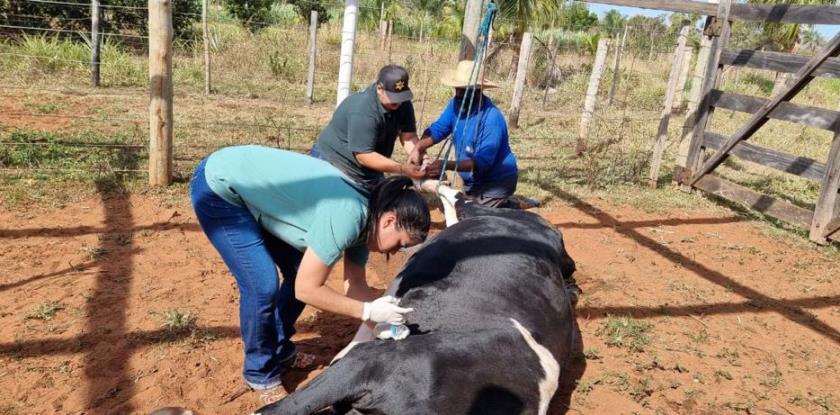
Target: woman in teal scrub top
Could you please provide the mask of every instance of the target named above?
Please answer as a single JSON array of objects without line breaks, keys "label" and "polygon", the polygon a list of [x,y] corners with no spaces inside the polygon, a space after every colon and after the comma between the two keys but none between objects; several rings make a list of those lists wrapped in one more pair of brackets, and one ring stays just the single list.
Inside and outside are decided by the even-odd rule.
[{"label": "woman in teal scrub top", "polygon": [[[284,367],[292,364],[298,355],[295,346],[290,339],[295,332],[294,325],[306,303],[321,310],[358,318],[363,321],[402,324],[409,309],[402,308],[390,297],[377,298],[366,282],[365,266],[369,251],[390,254],[425,241],[430,225],[430,214],[424,199],[413,189],[411,180],[404,176],[391,176],[379,184],[368,198],[356,190],[345,175],[327,162],[293,152],[259,146],[237,146],[220,149],[202,161],[196,169],[190,187],[191,200],[201,227],[232,273],[240,290],[240,327],[245,348],[244,379],[252,389],[269,390],[281,385],[280,376]],[[332,269],[340,259],[344,259],[345,293],[336,292],[324,284]],[[281,283],[278,277],[278,267],[283,277]]]}]

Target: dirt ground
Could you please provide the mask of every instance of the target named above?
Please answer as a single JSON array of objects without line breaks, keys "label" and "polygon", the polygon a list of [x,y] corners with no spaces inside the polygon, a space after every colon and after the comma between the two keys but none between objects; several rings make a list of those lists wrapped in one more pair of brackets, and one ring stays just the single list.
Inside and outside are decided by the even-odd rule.
[{"label": "dirt ground", "polygon": [[[580,267],[578,278],[585,293],[577,307],[584,354],[562,373],[562,385],[550,413],[610,414],[615,413],[757,413],[784,414],[838,413],[840,398],[840,290],[837,258],[791,236],[768,236],[765,227],[724,209],[707,207],[653,214],[596,200],[585,202],[554,188],[555,200],[537,211],[564,232],[569,251]],[[89,414],[146,413],[160,406],[182,405],[202,414],[249,413],[259,405],[255,392],[227,402],[227,397],[241,387],[241,346],[238,335],[237,294],[233,280],[199,228],[185,198],[166,198],[156,195],[107,193],[59,208],[0,208],[0,407],[0,414]],[[307,309],[299,322],[297,341],[302,351],[317,354],[322,368],[352,336],[358,322]],[[650,325],[650,342],[635,348],[607,345],[617,342],[604,331],[609,321],[628,315]],[[374,254],[369,275],[373,284],[382,289],[406,257],[383,258]],[[167,329],[163,321],[173,308],[189,315],[195,323],[180,330]],[[292,390],[318,375],[320,370],[287,373],[285,382]],[[339,286],[339,275],[333,275],[330,283]]]}]

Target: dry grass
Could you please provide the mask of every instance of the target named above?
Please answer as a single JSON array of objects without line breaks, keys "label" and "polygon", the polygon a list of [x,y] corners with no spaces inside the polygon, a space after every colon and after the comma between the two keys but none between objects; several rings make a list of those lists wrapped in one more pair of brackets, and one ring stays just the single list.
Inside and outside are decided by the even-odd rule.
[{"label": "dry grass", "polygon": [[[224,145],[257,143],[304,151],[311,145],[333,112],[341,27],[327,24],[320,28],[314,106],[304,106],[308,33],[305,27],[270,27],[253,34],[231,23],[212,24],[213,95],[203,95],[203,60],[200,43],[175,48],[175,164],[178,178],[186,178],[199,158]],[[670,54],[624,56],[617,90],[612,106],[605,102],[614,75],[608,67],[601,82],[599,99],[585,157],[573,157],[581,108],[591,68],[592,56],[575,53],[561,54],[557,60],[562,80],[546,94],[539,86],[545,65],[544,50],[536,50],[518,129],[511,131],[511,142],[522,169],[520,192],[544,201],[552,197],[551,187],[582,195],[600,195],[619,203],[630,203],[654,211],[660,206],[696,206],[696,199],[668,191],[648,192],[637,187],[646,176],[670,63]],[[13,131],[50,131],[62,138],[90,132],[89,139],[108,141],[119,135],[127,142],[145,144],[148,136],[146,81],[146,57],[110,45],[105,56],[104,88],[96,89],[87,86],[87,63],[38,58],[11,61],[14,57],[0,56],[0,82],[5,86],[3,96],[14,105],[12,111],[31,115],[0,121],[0,134],[5,142]],[[414,40],[395,38],[389,50],[380,50],[377,34],[358,33],[353,88],[358,91],[373,80],[380,66],[390,61],[404,65],[411,71],[419,129],[431,123],[451,96],[450,90],[436,82],[441,72],[454,64],[458,44],[440,39],[422,44]],[[731,159],[721,170],[722,176],[811,208],[819,192],[817,183]],[[751,141],[769,147],[824,162],[831,137],[829,133],[773,120]],[[512,51],[503,48],[489,63],[488,76],[501,86],[487,93],[506,112],[512,95],[512,81],[506,78]],[[772,74],[742,69],[738,74],[727,73],[724,90],[761,96],[772,86]],[[797,103],[832,108],[840,96],[840,81],[819,79],[796,99]],[[19,52],[81,59],[76,46],[46,39],[25,47],[8,41],[0,44],[2,50]],[[681,113],[672,114],[661,182],[668,181],[684,120]],[[713,117],[712,130],[731,134],[749,115],[719,110]],[[7,202],[20,199],[15,176],[0,184]],[[27,174],[22,176],[40,180],[51,176]],[[49,121],[57,119],[64,123],[58,129]],[[136,169],[146,168],[142,159]]]}]

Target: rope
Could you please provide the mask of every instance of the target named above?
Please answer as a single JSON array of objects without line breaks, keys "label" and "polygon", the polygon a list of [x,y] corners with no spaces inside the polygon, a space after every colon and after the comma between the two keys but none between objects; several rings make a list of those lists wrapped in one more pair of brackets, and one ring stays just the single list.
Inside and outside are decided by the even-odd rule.
[{"label": "rope", "polygon": [[[455,147],[454,142],[454,136],[463,117],[462,134],[466,134],[467,118],[472,112],[473,104],[475,100],[476,88],[484,61],[484,55],[486,47],[489,42],[489,31],[497,10],[496,4],[491,0],[488,4],[481,24],[476,35],[476,50],[473,60],[473,66],[467,83],[467,87],[459,108],[454,128],[450,137],[441,150],[443,153],[443,165],[440,173],[438,187],[444,182],[451,186],[452,182],[446,182],[445,179],[446,168],[448,164],[452,148]],[[455,151],[455,166],[453,176],[458,173],[458,162],[461,151],[456,146]],[[475,133],[478,133],[480,119],[476,123]],[[464,105],[468,105],[466,115],[464,112]],[[440,151],[435,159],[440,160],[441,152]],[[480,109],[481,103],[478,104]]]}]

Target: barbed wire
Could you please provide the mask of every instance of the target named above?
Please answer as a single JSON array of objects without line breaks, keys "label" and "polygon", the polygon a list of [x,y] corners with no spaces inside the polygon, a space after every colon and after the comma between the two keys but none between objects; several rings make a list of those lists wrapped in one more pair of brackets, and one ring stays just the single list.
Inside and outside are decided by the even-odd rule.
[{"label": "barbed wire", "polygon": [[[32,55],[19,53],[5,52],[0,52],[0,56],[13,56],[30,58],[43,60],[54,61],[66,62],[79,63],[85,65],[90,65],[92,61],[88,60],[79,60],[60,58],[54,56],[42,55]],[[118,63],[110,62],[100,59],[99,66],[129,66],[122,63]]]},{"label": "barbed wire", "polygon": [[[84,3],[67,1],[51,0],[24,0],[22,1],[33,3],[51,4],[84,7],[89,9],[92,5],[89,3]],[[100,8],[126,9],[143,10],[147,10],[147,7],[139,6],[110,5],[104,4],[100,4]]]},{"label": "barbed wire", "polygon": [[65,172],[88,173],[98,172],[99,173],[111,172],[118,173],[144,173],[148,174],[148,170],[138,169],[89,169],[42,167],[11,168],[11,167],[0,167],[0,171],[15,172],[49,171],[52,172]]},{"label": "barbed wire", "polygon": [[[145,89],[137,89],[133,90],[129,89],[126,93],[119,94],[112,92],[105,92],[101,89],[87,86],[88,89],[82,92],[72,89],[45,88],[41,86],[35,86],[31,85],[25,86],[21,86],[5,84],[0,84],[0,90],[6,89],[15,90],[23,90],[30,91],[35,90],[39,92],[50,92],[59,93],[63,95],[77,95],[84,92],[84,96],[105,97],[123,97],[148,99],[148,91]],[[0,94],[0,97],[15,97],[14,95]]]},{"label": "barbed wire", "polygon": [[[10,25],[0,24],[0,28],[8,28],[22,30],[34,30],[47,32],[62,33],[69,33],[78,34],[83,33],[88,34],[92,32],[82,30],[60,29],[37,27],[33,27]],[[110,33],[100,32],[99,34],[103,36],[119,37],[148,39],[148,36],[140,35],[129,34],[115,33]]]},{"label": "barbed wire", "polygon": [[[173,125],[177,133],[183,129],[214,130],[227,135],[229,130],[240,139],[235,141],[179,144],[175,146],[175,161],[181,164],[194,163],[200,159],[195,153],[224,146],[258,141],[298,151],[307,151],[306,145],[311,145],[325,125],[309,125],[293,122],[274,121],[269,116],[263,121],[252,120],[227,122],[223,121],[208,121],[214,118],[208,104],[213,104],[214,96],[188,92],[182,96],[192,99],[200,97],[202,102],[200,119],[193,119],[191,114],[184,120],[176,118]],[[437,75],[446,72],[456,59],[446,53],[435,55],[435,51],[443,41],[451,46],[458,43],[457,38],[437,36],[433,33],[424,33],[422,40],[415,30],[412,34],[392,33],[384,48],[379,45],[379,33],[374,31],[357,33],[357,38],[365,39],[366,43],[358,44],[354,54],[355,70],[359,73],[374,71],[369,68],[371,62],[406,62],[407,57],[417,56],[420,60],[413,64],[413,73],[424,76],[427,81],[423,82],[420,76],[413,76],[412,86],[417,95],[418,85],[435,85]],[[61,141],[0,141],[1,146],[64,146],[97,149],[115,149],[143,153],[148,145],[148,140],[133,140],[129,143]],[[134,119],[128,117],[93,115],[38,113],[15,111],[3,115],[15,118],[38,117],[60,119],[81,119],[104,123],[116,121],[133,123],[141,128],[136,131],[146,131],[148,127],[148,117]],[[336,25],[328,25],[319,29],[318,54],[320,58],[335,58],[339,53],[340,45],[334,45],[330,39],[341,34]],[[120,169],[104,169],[93,166],[89,169],[55,168],[24,168],[18,169],[0,168],[0,171],[107,172],[148,173],[144,170]],[[600,108],[592,115],[595,123],[623,123],[632,122],[645,123],[659,118],[653,116],[629,118],[601,112]],[[79,64],[87,67],[90,61],[12,52],[0,52],[0,55]],[[125,28],[126,33],[102,33],[102,37],[115,36],[140,43],[149,37],[132,32],[143,33],[146,27]],[[276,27],[282,33],[296,33],[308,29],[306,24],[279,25],[271,22],[248,22],[252,26]],[[90,92],[86,95],[105,97],[127,97],[147,100],[147,90],[126,90],[119,94]],[[528,134],[521,131],[511,132],[511,140],[557,140],[556,134]],[[577,114],[545,114],[536,112],[525,117],[572,121],[579,119]],[[225,18],[211,19],[207,19],[212,31],[219,32],[225,24],[241,26],[241,22]],[[300,98],[292,98],[288,93],[281,97],[268,97],[263,100],[280,103],[302,103],[305,98],[301,90]],[[584,47],[559,47],[562,54],[591,57]],[[35,27],[26,29],[62,33],[89,35],[90,31]],[[452,98],[448,95],[440,98],[424,91],[423,98],[414,102],[446,103]],[[51,91],[68,94],[68,90],[25,86],[9,86],[9,89],[31,91]],[[668,43],[668,47],[652,48],[643,52],[655,56],[665,53],[671,53],[673,42],[663,39],[662,44]],[[337,79],[337,71],[315,70],[317,78],[331,82]],[[65,4],[88,8],[90,4],[68,1],[37,0],[27,0],[38,3]],[[518,42],[505,38],[493,42],[495,48],[513,48],[518,46]],[[191,56],[175,52],[175,61],[200,61],[202,57],[197,52]],[[143,67],[143,62],[139,59],[134,63],[102,61],[103,66],[132,66]],[[659,77],[668,76],[652,70],[638,70],[634,73]],[[504,69],[489,71],[500,79],[508,79]],[[316,90],[334,92],[335,85],[322,86],[315,83]],[[578,91],[570,87],[557,90],[563,94]],[[34,15],[17,15],[12,18],[42,18]],[[118,8],[141,10],[146,7],[114,6]],[[250,130],[266,131],[257,135],[247,135]],[[289,84],[302,85],[302,79],[296,79]],[[193,13],[174,12],[181,15],[200,16]],[[440,67],[441,58],[448,63],[446,67]],[[216,74],[217,79],[224,79],[227,74]],[[198,83],[186,82],[191,87],[199,87]],[[525,86],[528,91],[539,90],[530,86]],[[81,21],[86,19],[78,18],[66,21]],[[429,64],[428,59],[434,59],[434,63]],[[541,50],[538,43],[535,50]],[[176,92],[180,85],[176,82]],[[668,34],[661,34],[667,39]],[[16,25],[0,25],[6,27]]]},{"label": "barbed wire", "polygon": [[18,146],[22,145],[39,146],[53,146],[76,147],[107,148],[120,148],[143,149],[147,149],[149,144],[135,144],[113,143],[74,142],[52,141],[47,142],[29,141],[16,142],[0,141],[0,145],[7,146]]}]

